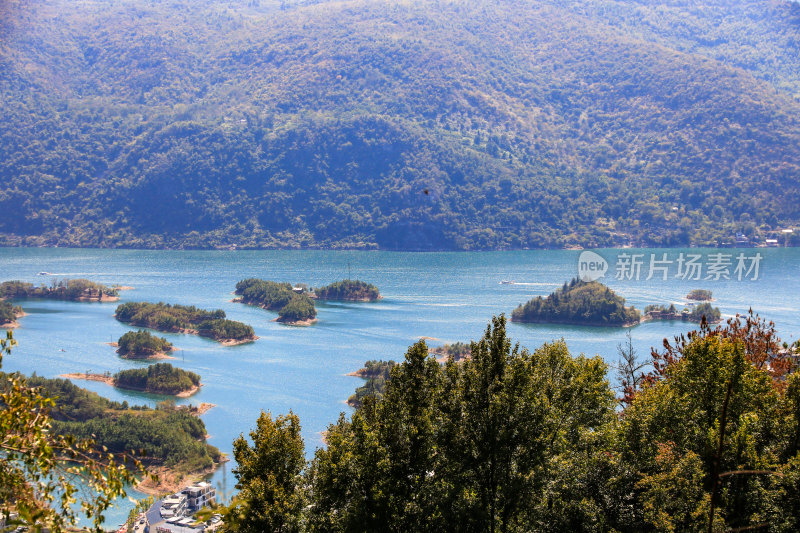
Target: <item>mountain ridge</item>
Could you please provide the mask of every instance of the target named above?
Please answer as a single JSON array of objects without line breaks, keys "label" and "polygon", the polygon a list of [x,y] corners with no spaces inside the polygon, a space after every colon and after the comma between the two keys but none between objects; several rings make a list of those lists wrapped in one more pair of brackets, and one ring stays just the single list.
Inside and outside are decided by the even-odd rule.
[{"label": "mountain ridge", "polygon": [[[791,79],[792,49],[774,51],[775,82],[764,80],[764,69],[750,69],[686,50],[688,40],[673,28],[673,48],[626,23],[613,26],[603,20],[662,10],[670,17],[699,3],[674,0],[656,9],[632,0],[597,2],[608,10],[601,16],[577,2],[407,2],[401,5],[378,0],[291,5],[207,1],[194,4],[177,0],[168,9],[155,2],[125,2],[80,4],[80,17],[36,1],[27,19],[17,16],[18,36],[0,47],[0,86],[10,96],[0,107],[6,127],[0,127],[0,174],[8,185],[0,191],[0,244],[119,247],[244,248],[297,247],[409,249],[492,249],[620,245],[721,245],[743,232],[754,242],[800,221],[800,99],[794,93],[800,74]],[[777,10],[789,20],[772,41],[800,33],[800,9],[788,2],[772,2],[764,10],[765,21]],[[705,19],[699,13],[686,25],[699,27],[727,9],[713,2]],[[758,13],[756,2],[741,0],[729,4],[730,13]],[[723,21],[759,35],[768,29]],[[767,58],[768,49],[747,51]]]}]

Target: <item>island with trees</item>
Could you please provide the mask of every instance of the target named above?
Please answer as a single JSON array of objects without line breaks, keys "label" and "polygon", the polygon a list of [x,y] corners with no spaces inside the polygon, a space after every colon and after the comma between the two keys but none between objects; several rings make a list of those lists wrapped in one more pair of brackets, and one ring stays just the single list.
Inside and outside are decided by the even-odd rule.
[{"label": "island with trees", "polygon": [[119,300],[118,293],[118,288],[110,287],[84,279],[66,279],[55,281],[49,285],[41,285],[37,286],[32,283],[25,282],[17,280],[7,281],[0,283],[0,298],[17,299],[28,299],[35,298],[92,302],[113,302]]},{"label": "island with trees", "polygon": [[713,301],[712,291],[704,289],[694,289],[687,294],[686,298],[690,300],[701,301]]},{"label": "island with trees", "polygon": [[141,330],[127,332],[118,339],[117,346],[117,351],[122,357],[130,359],[148,359],[167,358],[168,354],[176,349],[172,344],[163,337],[158,337],[145,330]]},{"label": "island with trees", "polygon": [[519,322],[569,324],[576,325],[626,327],[640,323],[641,315],[633,306],[626,307],[624,298],[618,295],[608,287],[596,281],[586,282],[575,278],[546,297],[539,296],[516,308],[512,313],[512,321]]},{"label": "island with trees", "polygon": [[203,310],[193,306],[174,305],[162,303],[134,302],[128,302],[117,307],[115,316],[119,321],[136,326],[154,329],[161,331],[194,334],[212,339],[226,345],[233,345],[251,342],[257,339],[252,327],[241,322],[228,320],[224,311],[220,309],[212,311]]},{"label": "island with trees", "polygon": [[21,307],[15,306],[9,302],[0,300],[0,328],[11,328],[18,327],[17,318],[25,315]]},{"label": "island with trees", "polygon": [[312,298],[323,300],[353,301],[362,302],[369,302],[378,300],[382,298],[377,287],[373,285],[360,280],[345,279],[345,280],[334,282],[324,287],[312,289]]},{"label": "island with trees", "polygon": [[430,353],[434,355],[441,364],[451,358],[456,362],[462,361],[470,356],[471,352],[471,347],[469,343],[460,342],[450,343],[438,347],[430,348]]},{"label": "island with trees", "polygon": [[352,395],[347,399],[347,404],[355,408],[361,407],[363,400],[366,396],[382,397],[385,389],[385,385],[390,376],[391,370],[397,363],[392,360],[388,361],[378,360],[368,360],[362,368],[348,375],[359,377],[366,380],[364,384],[358,387]]},{"label": "island with trees", "polygon": [[157,363],[144,368],[140,368],[123,370],[115,374],[77,373],[62,374],[63,378],[99,381],[118,388],[185,398],[190,396],[197,392],[202,385],[198,374],[175,367],[168,363]]},{"label": "island with trees", "polygon": [[643,320],[678,320],[701,323],[704,317],[707,323],[717,323],[721,321],[721,313],[718,307],[713,307],[708,301],[689,308],[678,310],[673,303],[668,306],[662,305],[649,305],[645,307]]},{"label": "island with trees", "polygon": [[240,296],[233,301],[252,305],[256,305],[264,309],[279,312],[276,321],[289,325],[307,326],[316,322],[316,316],[317,312],[313,301],[303,288],[296,292],[291,284],[271,281],[255,278],[249,278],[236,283],[235,294]]}]

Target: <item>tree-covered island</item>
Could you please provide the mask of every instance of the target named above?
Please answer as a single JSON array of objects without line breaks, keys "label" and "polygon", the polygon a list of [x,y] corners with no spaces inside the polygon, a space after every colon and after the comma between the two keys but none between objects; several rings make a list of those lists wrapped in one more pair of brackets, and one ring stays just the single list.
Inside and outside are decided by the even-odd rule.
[{"label": "tree-covered island", "polygon": [[369,302],[374,301],[382,298],[378,289],[375,285],[359,280],[344,279],[344,280],[335,282],[323,287],[313,289],[311,298],[326,300]]},{"label": "tree-covered island", "polygon": [[626,307],[624,298],[597,281],[585,282],[575,278],[558,289],[545,298],[540,296],[533,299],[515,309],[512,314],[512,321],[519,322],[569,324],[593,326],[603,326],[626,327],[639,323],[641,318],[640,312],[632,306]]},{"label": "tree-covered island", "polygon": [[71,373],[60,376],[71,379],[78,379],[102,382],[118,388],[179,397],[188,397],[197,392],[202,385],[198,374],[175,367],[168,363],[157,363],[144,368],[140,368],[123,370],[115,374]]},{"label": "tree-covered island", "polygon": [[276,321],[291,325],[310,325],[316,321],[316,309],[313,301],[303,289],[295,291],[291,284],[271,281],[255,278],[251,278],[240,281],[236,285],[235,294],[240,296],[233,301],[252,305],[256,305],[264,309],[279,312]]},{"label": "tree-covered island", "polygon": [[166,355],[175,350],[174,346],[163,337],[158,337],[145,330],[129,331],[121,336],[117,343],[117,351],[123,358],[134,359],[161,358],[168,356]]},{"label": "tree-covered island", "polygon": [[118,301],[118,289],[84,279],[65,279],[52,282],[49,286],[44,284],[37,286],[32,283],[25,282],[17,280],[7,281],[0,283],[0,298],[17,299],[26,299],[33,298],[52,299],[72,301],[88,301],[109,302]]},{"label": "tree-covered island", "polygon": [[193,306],[173,305],[160,302],[156,304],[145,302],[128,302],[117,307],[115,316],[119,321],[136,326],[149,328],[167,332],[174,332],[192,334],[210,338],[226,345],[240,344],[253,341],[257,339],[252,327],[241,322],[228,320],[224,311],[220,309],[212,311],[203,310]]},{"label": "tree-covered island", "polygon": [[704,289],[694,289],[687,294],[686,298],[690,300],[703,301],[710,301],[713,299],[712,295],[712,291]]}]

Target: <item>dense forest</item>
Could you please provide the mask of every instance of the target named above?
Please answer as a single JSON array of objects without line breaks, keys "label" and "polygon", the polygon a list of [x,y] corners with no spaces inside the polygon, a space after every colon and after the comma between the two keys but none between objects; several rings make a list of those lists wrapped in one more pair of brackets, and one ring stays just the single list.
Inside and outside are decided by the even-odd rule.
[{"label": "dense forest", "polygon": [[191,472],[208,467],[220,459],[220,453],[216,448],[205,443],[206,428],[201,420],[187,411],[165,407],[157,409],[141,406],[130,406],[125,402],[115,402],[79,387],[65,379],[49,379],[34,375],[26,379],[27,385],[38,388],[49,398],[54,400],[49,412],[54,421],[53,429],[56,433],[73,435],[79,438],[93,438],[98,446],[104,446],[113,453],[143,452],[142,458],[148,466],[166,466],[182,472]]},{"label": "dense forest", "polygon": [[[33,0],[0,2],[0,182],[0,244],[157,248],[298,247],[413,249],[493,249],[572,246],[726,244],[738,234],[755,243],[800,220],[800,5],[787,0],[671,0],[664,2],[625,0],[426,1],[350,0],[346,1],[206,0],[83,2]],[[796,245],[800,231],[783,238]]]},{"label": "dense forest", "polygon": [[539,296],[516,308],[512,314],[512,320],[521,322],[575,324],[597,326],[628,326],[640,322],[641,314],[632,306],[626,308],[624,299],[609,288],[597,281],[585,282],[575,278],[546,297]]},{"label": "dense forest", "polygon": [[200,386],[200,378],[198,374],[175,367],[168,363],[156,363],[145,368],[129,369],[120,371],[113,376],[114,386],[124,388],[143,391],[158,394],[175,395],[192,390]]},{"label": "dense forest", "polygon": [[174,350],[174,346],[163,337],[156,337],[149,332],[144,330],[139,330],[135,332],[127,332],[120,337],[118,341],[118,353],[124,357],[130,358],[149,357],[159,354],[165,354]]},{"label": "dense forest", "polygon": [[44,284],[37,286],[31,283],[19,281],[7,281],[0,283],[0,298],[24,299],[29,298],[44,298],[75,301],[84,300],[89,301],[94,300],[101,301],[105,298],[115,298],[118,294],[117,289],[108,287],[102,284],[96,283],[86,279],[66,279],[62,280],[54,280],[49,286]]},{"label": "dense forest", "polygon": [[580,531],[634,533],[653,531],[797,531],[800,526],[800,382],[795,356],[784,351],[772,326],[758,317],[738,317],[715,329],[705,324],[690,335],[666,342],[646,360],[632,352],[629,369],[619,368],[622,387],[615,392],[607,378],[609,368],[600,357],[572,356],[563,340],[530,351],[511,342],[503,317],[495,318],[464,361],[439,365],[422,340],[410,347],[403,362],[392,369],[381,396],[363,395],[360,407],[348,418],[344,414],[326,430],[326,447],[317,450],[311,463],[305,460],[298,416],[262,413],[247,440],[243,435],[234,442],[238,494],[224,513],[227,531],[363,532],[406,531]]},{"label": "dense forest", "polygon": [[238,301],[248,304],[257,305],[265,309],[278,312],[278,321],[289,323],[301,323],[315,319],[317,312],[313,301],[306,292],[296,293],[291,284],[270,281],[254,278],[249,278],[236,283],[235,294],[239,295]]},{"label": "dense forest", "polygon": [[193,306],[173,305],[160,302],[156,304],[145,302],[128,302],[117,307],[115,316],[119,321],[142,327],[146,327],[167,332],[185,332],[194,333],[220,341],[242,341],[256,338],[252,326],[239,322],[226,319],[226,313],[222,310],[207,311]]},{"label": "dense forest", "polygon": [[326,300],[359,301],[374,301],[381,298],[378,288],[374,285],[358,280],[345,279],[341,281],[335,282],[323,287],[313,289],[314,296],[319,299]]}]

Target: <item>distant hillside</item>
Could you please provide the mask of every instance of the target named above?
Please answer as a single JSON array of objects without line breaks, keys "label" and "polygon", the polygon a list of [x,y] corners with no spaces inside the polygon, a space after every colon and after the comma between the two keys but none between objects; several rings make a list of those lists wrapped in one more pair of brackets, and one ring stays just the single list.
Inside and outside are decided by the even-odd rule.
[{"label": "distant hillside", "polygon": [[493,249],[566,246],[720,244],[740,233],[757,240],[800,220],[800,5],[790,1],[714,0],[481,1],[367,0],[299,3],[258,0],[127,0],[77,3],[64,0],[11,0],[0,7],[0,244],[203,248],[226,247],[303,247],[413,249]]}]

